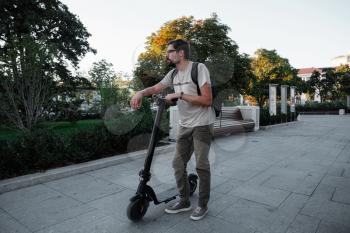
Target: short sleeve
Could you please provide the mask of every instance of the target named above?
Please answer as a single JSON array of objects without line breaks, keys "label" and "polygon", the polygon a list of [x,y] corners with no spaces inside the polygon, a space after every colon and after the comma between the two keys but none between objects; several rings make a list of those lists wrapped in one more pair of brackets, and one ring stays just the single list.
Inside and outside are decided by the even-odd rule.
[{"label": "short sleeve", "polygon": [[198,66],[198,83],[199,87],[201,87],[206,83],[211,84],[210,78],[210,74],[209,71],[205,65],[206,64],[199,63]]},{"label": "short sleeve", "polygon": [[160,81],[160,83],[168,87],[173,87],[173,77],[172,79],[171,75],[174,70],[173,68],[172,70],[168,72],[164,78]]}]

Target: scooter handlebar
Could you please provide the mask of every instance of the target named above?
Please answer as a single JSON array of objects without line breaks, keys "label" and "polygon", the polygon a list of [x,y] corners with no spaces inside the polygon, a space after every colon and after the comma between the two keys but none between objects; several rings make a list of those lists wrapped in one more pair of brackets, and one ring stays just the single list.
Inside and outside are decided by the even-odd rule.
[{"label": "scooter handlebar", "polygon": [[179,98],[175,98],[171,100],[173,101],[171,102],[166,101],[165,97],[160,95],[154,95],[153,98],[158,106],[160,106],[164,101],[165,103],[165,105],[168,106],[176,106],[178,99]]}]

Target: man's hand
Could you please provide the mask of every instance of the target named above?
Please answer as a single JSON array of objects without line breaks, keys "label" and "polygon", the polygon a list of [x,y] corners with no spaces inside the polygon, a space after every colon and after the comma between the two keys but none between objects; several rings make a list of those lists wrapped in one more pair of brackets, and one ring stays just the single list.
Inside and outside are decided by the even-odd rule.
[{"label": "man's hand", "polygon": [[180,93],[174,93],[170,94],[166,95],[166,96],[165,98],[168,103],[173,103],[173,101],[178,99],[182,96],[181,95]]},{"label": "man's hand", "polygon": [[130,104],[133,109],[138,109],[141,105],[142,100],[143,96],[143,93],[140,91],[138,91],[132,98],[130,102]]}]

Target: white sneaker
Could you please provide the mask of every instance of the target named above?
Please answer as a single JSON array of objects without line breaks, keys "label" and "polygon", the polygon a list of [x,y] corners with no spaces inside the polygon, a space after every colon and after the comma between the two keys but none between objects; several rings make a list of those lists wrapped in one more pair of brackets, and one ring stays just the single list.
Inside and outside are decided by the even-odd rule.
[{"label": "white sneaker", "polygon": [[191,205],[189,201],[185,202],[179,201],[173,204],[173,205],[166,208],[165,211],[165,212],[170,214],[174,214],[182,212],[188,211],[192,209]]},{"label": "white sneaker", "polygon": [[193,212],[190,217],[193,220],[199,220],[205,217],[208,212],[208,208],[203,208],[198,206]]}]

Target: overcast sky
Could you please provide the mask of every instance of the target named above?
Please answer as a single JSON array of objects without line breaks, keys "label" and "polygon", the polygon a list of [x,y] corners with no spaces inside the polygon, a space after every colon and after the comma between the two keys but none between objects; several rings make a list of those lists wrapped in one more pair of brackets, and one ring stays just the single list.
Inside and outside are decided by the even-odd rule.
[{"label": "overcast sky", "polygon": [[292,66],[296,68],[313,67],[323,67],[330,66],[332,58],[350,52],[350,1],[344,0],[263,0],[248,0],[244,1],[232,0],[204,0],[200,1],[188,0],[165,1],[155,0],[140,1],[132,0],[125,1],[107,0],[60,0],[69,7],[70,11],[78,16],[87,29],[92,35],[89,40],[91,46],[99,51],[96,55],[88,54],[80,63],[80,70],[87,72],[94,61],[105,59],[109,62],[113,63],[115,71],[121,71],[131,74],[137,60],[137,56],[144,50],[144,45],[147,36],[156,31],[166,22],[184,16],[193,16],[197,19],[208,18],[213,12],[217,13],[220,20],[231,28],[229,35],[239,46],[239,52],[253,55],[258,48],[275,49],[283,57],[287,58]]}]

